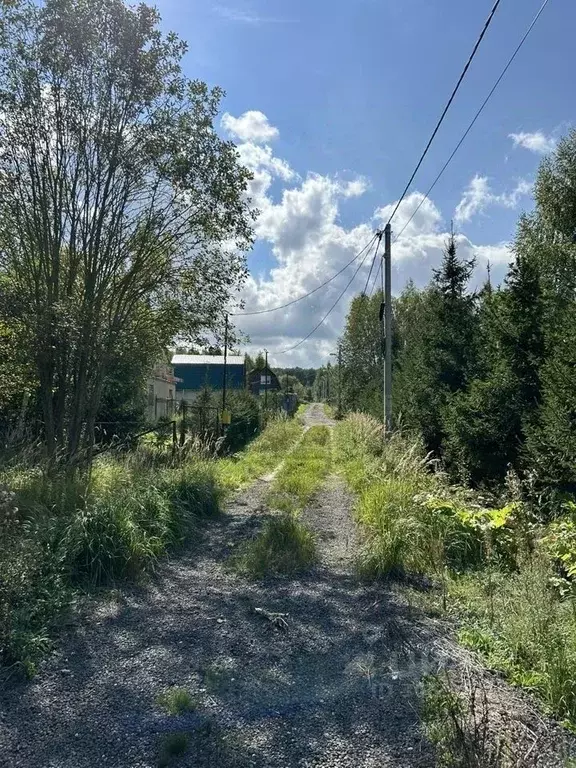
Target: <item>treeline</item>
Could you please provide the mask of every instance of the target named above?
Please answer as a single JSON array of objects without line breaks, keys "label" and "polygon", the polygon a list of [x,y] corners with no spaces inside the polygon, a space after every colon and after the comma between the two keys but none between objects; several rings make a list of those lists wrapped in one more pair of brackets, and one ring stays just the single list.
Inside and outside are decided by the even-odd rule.
[{"label": "treeline", "polygon": [[[441,459],[452,479],[477,486],[500,487],[512,469],[533,493],[551,496],[576,492],[576,201],[576,131],[561,140],[554,154],[542,161],[535,184],[535,211],[521,215],[512,247],[512,260],[503,285],[491,285],[489,278],[480,290],[472,291],[470,285],[474,263],[458,256],[458,236],[449,236],[440,268],[434,272],[430,284],[421,290],[409,283],[394,303],[393,353],[394,369],[393,399],[396,425],[420,433],[428,450]],[[381,371],[384,345],[379,324],[380,295],[354,298],[342,340],[342,399],[345,410],[363,410],[382,418]],[[332,392],[338,392],[334,368]]]}]

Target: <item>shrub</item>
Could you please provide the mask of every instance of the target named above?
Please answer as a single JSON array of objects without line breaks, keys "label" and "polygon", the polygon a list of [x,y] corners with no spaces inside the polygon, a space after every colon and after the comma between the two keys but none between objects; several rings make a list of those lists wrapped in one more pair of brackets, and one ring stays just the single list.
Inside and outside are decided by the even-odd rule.
[{"label": "shrub", "polygon": [[224,450],[230,453],[238,451],[258,435],[261,428],[261,415],[259,400],[246,391],[232,391],[229,396],[227,406],[232,415],[231,423],[227,429],[223,446]]}]

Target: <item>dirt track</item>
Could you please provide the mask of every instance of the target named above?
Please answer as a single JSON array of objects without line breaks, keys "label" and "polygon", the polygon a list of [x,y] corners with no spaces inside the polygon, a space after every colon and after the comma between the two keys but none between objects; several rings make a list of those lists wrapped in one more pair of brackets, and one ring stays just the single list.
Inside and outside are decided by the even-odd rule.
[{"label": "dirt track", "polygon": [[[340,480],[333,476],[303,517],[318,537],[320,563],[314,571],[298,579],[271,579],[254,585],[227,570],[227,559],[240,543],[256,533],[270,511],[261,504],[268,485],[261,480],[232,500],[220,519],[206,526],[203,540],[183,557],[166,564],[149,588],[132,591],[98,604],[86,621],[79,622],[33,682],[14,686],[0,697],[0,765],[15,768],[148,768],[157,765],[159,739],[169,731],[187,731],[192,735],[189,750],[177,765],[201,768],[255,767],[298,768],[416,768],[435,765],[430,748],[420,733],[416,683],[424,673],[462,657],[442,628],[424,619],[395,594],[378,585],[365,585],[356,577],[353,562],[357,545],[351,498]],[[177,718],[162,714],[155,701],[158,694],[172,684],[189,689],[198,704],[194,712]],[[515,701],[533,730],[535,715],[505,686],[505,707],[513,710]],[[306,417],[308,425],[329,423],[320,407],[312,406]],[[256,609],[284,615],[285,625],[278,627]],[[559,766],[539,747],[543,760],[525,765]]]}]

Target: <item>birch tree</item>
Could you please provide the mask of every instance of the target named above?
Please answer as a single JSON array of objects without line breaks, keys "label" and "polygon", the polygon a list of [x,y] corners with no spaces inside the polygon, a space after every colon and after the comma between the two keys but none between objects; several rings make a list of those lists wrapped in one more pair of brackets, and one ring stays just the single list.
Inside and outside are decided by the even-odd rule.
[{"label": "birch tree", "polygon": [[248,172],[240,165],[234,145],[219,138],[213,126],[223,92],[183,76],[181,61],[187,46],[174,34],[162,35],[157,11],[143,4],[131,8],[119,0],[46,0],[39,4],[17,0],[0,7],[0,269],[2,297],[20,317],[36,369],[48,457],[75,461],[89,454],[106,371],[121,345],[138,338],[138,323],[156,324],[165,338],[177,334],[192,341],[219,325],[223,307],[245,277],[245,255],[252,239],[250,207],[246,194]]}]

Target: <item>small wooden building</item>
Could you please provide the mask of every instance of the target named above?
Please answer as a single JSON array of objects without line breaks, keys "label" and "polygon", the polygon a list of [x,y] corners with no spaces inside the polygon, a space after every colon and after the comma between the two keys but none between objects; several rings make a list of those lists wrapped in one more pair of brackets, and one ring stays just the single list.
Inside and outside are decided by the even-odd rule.
[{"label": "small wooden building", "polygon": [[275,373],[269,367],[263,366],[253,369],[248,375],[248,388],[251,393],[256,396],[264,396],[266,392],[279,392],[281,388],[279,380]]}]

